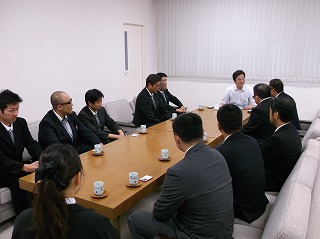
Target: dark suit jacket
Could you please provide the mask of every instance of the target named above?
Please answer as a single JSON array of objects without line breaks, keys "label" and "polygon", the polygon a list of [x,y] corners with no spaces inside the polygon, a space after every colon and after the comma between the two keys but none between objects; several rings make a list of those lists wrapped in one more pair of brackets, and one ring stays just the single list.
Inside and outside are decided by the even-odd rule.
[{"label": "dark suit jacket", "polygon": [[157,95],[158,94],[152,94],[154,95],[154,99],[156,103],[156,108],[155,108],[150,95],[147,89],[145,87],[139,94],[136,100],[135,112],[133,122],[136,126],[145,125],[149,127],[156,124],[166,120],[170,118],[170,113],[161,102]]},{"label": "dark suit jacket", "polygon": [[301,127],[298,115],[296,104],[294,99],[289,95],[283,92],[281,92],[277,97],[286,99],[290,100],[293,104],[294,106],[294,110],[292,122],[294,126],[295,126],[297,130],[301,130]]},{"label": "dark suit jacket", "polygon": [[[69,239],[85,239],[89,238],[102,239],[118,239],[119,237],[114,227],[113,227],[108,219],[94,211],[95,210],[85,208],[80,205],[76,204],[68,205],[69,216],[68,223],[68,227],[70,228],[68,236]],[[32,209],[28,209],[18,216],[15,221],[13,230],[12,239],[35,239],[35,231],[30,229],[32,225]]]},{"label": "dark suit jacket", "polygon": [[250,223],[260,217],[264,213],[268,200],[265,195],[265,178],[264,165],[259,145],[254,139],[240,132],[236,132],[228,137],[224,144],[217,147],[217,149],[226,159],[232,179],[234,204],[235,217]]},{"label": "dark suit jacket", "polygon": [[25,119],[18,117],[13,124],[13,130],[15,141],[14,145],[9,134],[5,127],[0,122],[0,187],[6,186],[9,175],[19,175],[22,169],[24,164],[22,161],[22,155],[25,147],[28,151],[28,152],[33,159],[33,161],[39,160],[42,151],[38,142],[33,139],[31,135]]},{"label": "dark suit jacket", "polygon": [[72,145],[78,152],[80,154],[85,152],[93,148],[94,144],[98,144],[101,143],[100,139],[91,131],[78,119],[74,111],[68,116],[68,120],[73,133],[73,141],[72,139],[66,130],[53,111],[54,110],[50,110],[42,119],[39,125],[39,132],[38,137],[40,145],[43,149],[53,144],[58,143],[64,143]]},{"label": "dark suit jacket", "polygon": [[[165,106],[170,113],[175,112],[177,108],[179,108],[183,105],[177,97],[172,95],[168,90],[167,88],[164,92],[166,99],[165,99],[160,91],[159,91],[156,93],[161,101]],[[176,105],[177,107],[172,106],[168,103],[170,102]]]},{"label": "dark suit jacket", "polygon": [[116,134],[118,134],[117,130],[121,130],[121,129],[118,125],[107,113],[104,107],[97,111],[98,116],[100,121],[100,127],[98,124],[94,115],[90,109],[86,106],[79,112],[78,117],[83,124],[94,133],[95,133],[102,142],[104,144],[111,142],[108,138],[109,133],[105,131],[104,132],[104,127],[106,127],[112,132]]},{"label": "dark suit jacket", "polygon": [[283,126],[264,142],[261,146],[261,150],[264,161],[265,173],[266,187],[266,191],[272,191],[279,192],[282,186],[295,165],[301,153],[301,141],[300,136],[297,130],[291,122],[288,124]]},{"label": "dark suit jacket", "polygon": [[275,126],[273,126],[270,122],[270,116],[269,118],[270,108],[271,98],[263,100],[259,105],[252,109],[248,123],[243,127],[242,131],[243,133],[252,137],[256,139],[259,143],[264,141],[273,134],[275,130]]},{"label": "dark suit jacket", "polygon": [[200,142],[188,150],[183,160],[182,160],[167,170],[160,195],[154,205],[153,212],[155,219],[162,221],[166,220],[173,216],[175,221],[180,229],[192,238],[231,238],[233,227],[233,201],[231,179],[226,162],[221,154],[216,150],[206,146],[204,142]]}]

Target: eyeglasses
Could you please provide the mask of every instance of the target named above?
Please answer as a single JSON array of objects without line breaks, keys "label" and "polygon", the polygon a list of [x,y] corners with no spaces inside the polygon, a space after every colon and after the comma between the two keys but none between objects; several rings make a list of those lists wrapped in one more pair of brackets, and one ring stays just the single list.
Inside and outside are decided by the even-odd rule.
[{"label": "eyeglasses", "polygon": [[71,97],[68,101],[69,102],[62,103],[57,104],[59,105],[64,105],[68,104],[71,105],[72,103],[72,99]]}]

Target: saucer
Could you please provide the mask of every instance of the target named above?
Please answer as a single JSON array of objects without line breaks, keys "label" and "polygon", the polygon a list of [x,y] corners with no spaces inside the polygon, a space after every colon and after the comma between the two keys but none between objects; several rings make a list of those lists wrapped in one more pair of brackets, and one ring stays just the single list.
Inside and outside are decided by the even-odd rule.
[{"label": "saucer", "polygon": [[159,161],[166,162],[166,161],[170,161],[171,159],[170,155],[168,158],[169,159],[163,159],[160,157],[159,156]]},{"label": "saucer", "polygon": [[100,151],[102,152],[98,154],[99,153],[95,153],[93,150],[92,155],[95,156],[100,156],[104,155],[104,151]]},{"label": "saucer", "polygon": [[137,185],[131,185],[127,180],[126,184],[127,186],[133,188],[141,186],[141,185],[142,184],[139,180]]},{"label": "saucer", "polygon": [[137,132],[140,134],[148,134],[148,131],[144,132]]},{"label": "saucer", "polygon": [[101,195],[95,195],[93,191],[91,194],[91,197],[94,198],[103,198],[107,196],[108,195],[108,191],[104,190],[103,194]]}]

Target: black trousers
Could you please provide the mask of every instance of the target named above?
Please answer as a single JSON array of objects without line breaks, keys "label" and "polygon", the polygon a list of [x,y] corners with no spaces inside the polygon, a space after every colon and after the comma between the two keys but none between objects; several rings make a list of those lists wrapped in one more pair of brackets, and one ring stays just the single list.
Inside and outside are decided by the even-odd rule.
[{"label": "black trousers", "polygon": [[28,208],[30,208],[29,200],[28,199],[28,192],[19,188],[19,178],[24,176],[28,174],[29,173],[23,172],[19,173],[18,175],[10,173],[4,172],[0,172],[0,187],[7,187],[10,189],[12,198],[12,202],[16,213],[18,215],[23,211]]}]

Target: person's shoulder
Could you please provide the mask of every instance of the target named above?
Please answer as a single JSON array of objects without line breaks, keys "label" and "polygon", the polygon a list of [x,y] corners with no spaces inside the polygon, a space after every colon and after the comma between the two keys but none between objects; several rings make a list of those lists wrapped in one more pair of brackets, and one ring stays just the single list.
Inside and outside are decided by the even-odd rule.
[{"label": "person's shoulder", "polygon": [[236,89],[236,85],[234,84],[229,86],[228,86],[226,90],[229,91],[234,91]]},{"label": "person's shoulder", "polygon": [[88,114],[87,113],[88,107],[86,106],[84,106],[80,111],[78,115],[80,116]]},{"label": "person's shoulder", "polygon": [[85,216],[86,218],[97,219],[101,219],[106,218],[92,209],[89,209],[82,206],[78,204],[71,204],[67,206],[69,206],[71,210],[73,215],[77,217]]},{"label": "person's shoulder", "polygon": [[54,119],[54,117],[56,117],[52,109],[48,111],[43,117],[40,123],[46,121],[50,121]]},{"label": "person's shoulder", "polygon": [[22,124],[27,124],[27,121],[25,119],[21,117],[17,117],[16,121],[15,122],[15,123]]}]

